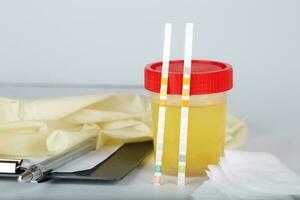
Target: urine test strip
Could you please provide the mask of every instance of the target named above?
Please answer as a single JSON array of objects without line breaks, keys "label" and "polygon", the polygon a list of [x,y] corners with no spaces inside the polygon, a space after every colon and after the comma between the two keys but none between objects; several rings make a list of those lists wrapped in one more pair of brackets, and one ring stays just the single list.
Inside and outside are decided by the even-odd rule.
[{"label": "urine test strip", "polygon": [[163,60],[161,74],[160,96],[159,104],[158,123],[157,134],[156,153],[155,151],[156,157],[155,162],[154,183],[156,185],[160,185],[162,172],[162,161],[163,149],[164,139],[165,119],[166,105],[167,97],[168,79],[169,63],[170,55],[171,39],[171,35],[172,25],[170,24],[166,24],[165,26],[164,41]]},{"label": "urine test strip", "polygon": [[188,129],[188,116],[189,112],[190,94],[190,79],[191,73],[192,55],[192,51],[193,29],[193,24],[191,23],[186,23],[185,43],[184,64],[183,81],[181,101],[181,108],[180,131],[179,149],[178,168],[178,173],[177,184],[181,186],[186,184],[185,183],[186,160],[187,139]]}]

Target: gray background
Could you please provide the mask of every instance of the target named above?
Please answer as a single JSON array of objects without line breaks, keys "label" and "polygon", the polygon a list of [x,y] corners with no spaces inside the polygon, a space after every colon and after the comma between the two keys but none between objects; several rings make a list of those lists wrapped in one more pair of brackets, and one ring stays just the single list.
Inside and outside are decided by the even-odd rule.
[{"label": "gray background", "polygon": [[[34,0],[18,1],[12,0],[6,1],[0,0],[0,96],[28,98],[91,93],[110,91],[133,91],[143,93],[143,68],[147,63],[161,59],[162,53],[164,22],[173,22],[172,58],[183,58],[184,27],[186,22],[194,22],[194,39],[193,58],[218,60],[230,63],[234,66],[235,87],[229,94],[229,111],[245,118],[249,127],[249,137],[243,149],[257,151],[268,151],[274,154],[300,175],[299,155],[300,151],[300,108],[299,101],[300,93],[299,64],[300,50],[300,0],[205,0],[183,1],[159,0],[94,1],[62,0],[42,1]],[[20,193],[9,192],[3,196],[11,198],[28,195],[29,190],[20,188]],[[87,190],[92,197],[99,187],[86,185],[82,190]],[[125,195],[129,190],[132,197],[136,197],[135,190],[122,189],[122,182],[119,192]],[[1,182],[7,189],[15,187],[14,183]],[[65,192],[61,184],[60,193],[50,193],[58,198]],[[35,187],[43,196],[43,187],[50,189],[50,185]],[[153,193],[151,185],[143,186],[141,181],[140,189],[149,187],[149,194]],[[135,183],[136,179],[128,178],[125,183],[129,180]],[[105,89],[102,85],[115,85]],[[138,172],[142,178],[145,172]],[[149,174],[149,181],[152,177],[150,169]],[[78,184],[78,188],[84,187]]]}]

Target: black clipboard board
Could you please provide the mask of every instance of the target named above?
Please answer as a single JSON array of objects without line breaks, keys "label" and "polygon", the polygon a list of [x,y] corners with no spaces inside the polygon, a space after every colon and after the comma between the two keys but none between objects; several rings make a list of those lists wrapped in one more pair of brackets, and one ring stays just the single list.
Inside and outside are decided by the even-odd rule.
[{"label": "black clipboard board", "polygon": [[[74,172],[70,173],[62,172],[54,172],[49,174],[46,180],[52,179],[57,180],[88,181],[117,181],[123,178],[139,165],[153,150],[153,141],[146,141],[148,142],[129,143],[125,144],[114,153],[111,155],[104,161],[100,163],[92,169]],[[20,169],[14,174],[4,174],[0,173],[0,178],[13,178],[17,179],[17,177],[24,171]]]}]

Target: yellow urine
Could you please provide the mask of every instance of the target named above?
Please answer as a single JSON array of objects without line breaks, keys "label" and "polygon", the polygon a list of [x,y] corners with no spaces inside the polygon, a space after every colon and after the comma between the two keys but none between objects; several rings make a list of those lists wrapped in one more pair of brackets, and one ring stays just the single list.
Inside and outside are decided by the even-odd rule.
[{"label": "yellow urine", "polygon": [[[209,164],[217,164],[224,151],[224,134],[225,128],[226,102],[196,107],[191,106],[189,109],[188,134],[187,144],[186,173],[187,176],[199,176],[204,175],[206,169]],[[169,175],[177,175],[178,171],[178,162],[179,140],[180,119],[181,107],[177,106],[167,106],[166,111],[164,142],[162,162],[162,173]],[[152,105],[153,128],[154,134],[154,147],[156,150],[156,140],[158,116],[159,104],[155,102]]]}]

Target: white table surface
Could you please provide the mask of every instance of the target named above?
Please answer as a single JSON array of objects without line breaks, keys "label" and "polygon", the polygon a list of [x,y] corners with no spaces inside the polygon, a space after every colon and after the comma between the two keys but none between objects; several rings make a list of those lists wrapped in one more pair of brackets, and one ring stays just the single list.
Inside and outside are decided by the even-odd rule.
[{"label": "white table surface", "polygon": [[[188,184],[183,189],[176,186],[176,179],[172,177],[166,177],[161,187],[154,187],[152,183],[153,175],[153,163],[151,154],[140,166],[121,181],[114,183],[87,183],[51,181],[40,184],[19,184],[12,180],[0,180],[0,199],[101,199],[188,199],[193,190],[201,184],[204,178],[198,178],[188,179]],[[268,113],[263,113],[258,110],[253,111],[253,107],[246,107],[233,101],[236,105],[233,110],[240,110],[239,114],[242,113],[247,113],[246,119],[248,123],[249,129],[248,139],[241,149],[253,151],[266,151],[271,152],[297,173],[300,174],[300,161],[299,157],[300,149],[300,136],[299,125],[296,123],[290,123],[283,119],[284,113],[275,113],[271,111]],[[47,87],[17,86],[5,86],[1,85],[0,90],[1,96],[16,98],[31,98],[51,96],[73,95],[97,93],[97,92],[126,91],[142,92],[144,90],[137,88],[125,88],[121,89],[111,88],[104,89],[85,87]]]}]

